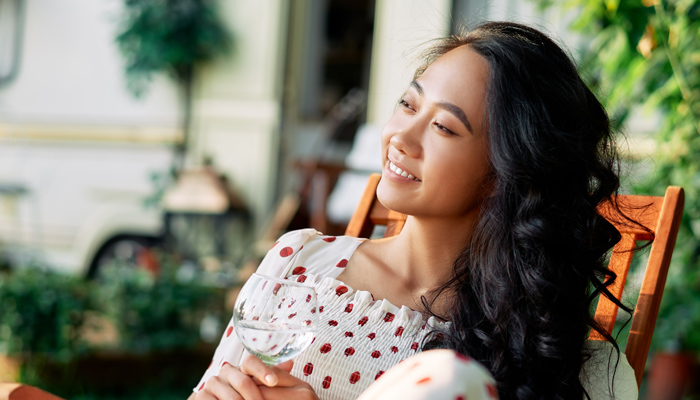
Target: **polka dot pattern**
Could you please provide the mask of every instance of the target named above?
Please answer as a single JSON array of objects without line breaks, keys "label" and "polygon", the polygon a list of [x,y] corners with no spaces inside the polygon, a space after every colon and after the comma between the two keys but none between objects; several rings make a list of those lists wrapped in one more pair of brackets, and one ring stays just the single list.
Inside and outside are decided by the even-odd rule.
[{"label": "polka dot pattern", "polygon": [[[321,399],[355,398],[386,371],[420,350],[412,348],[413,344],[422,341],[430,329],[422,330],[423,325],[431,319],[405,307],[397,307],[385,300],[375,300],[370,292],[357,290],[334,278],[346,268],[354,250],[361,243],[357,238],[337,237],[325,237],[310,231],[294,231],[282,237],[265,258],[258,269],[259,273],[276,276],[314,287],[317,293],[317,304],[307,312],[318,317],[318,329],[308,349],[295,358],[292,374],[307,381],[319,395]],[[217,374],[224,361],[238,365],[241,356],[228,355],[227,346],[240,346],[231,324],[226,328],[213,364],[195,390],[211,376]],[[297,309],[284,312],[287,308],[283,306],[278,319],[297,318],[303,313]],[[307,297],[299,300],[309,302],[311,298]]]}]

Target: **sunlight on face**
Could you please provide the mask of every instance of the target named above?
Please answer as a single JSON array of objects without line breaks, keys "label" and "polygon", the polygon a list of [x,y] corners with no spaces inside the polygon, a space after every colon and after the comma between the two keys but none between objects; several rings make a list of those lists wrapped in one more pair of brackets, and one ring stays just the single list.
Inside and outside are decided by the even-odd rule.
[{"label": "sunlight on face", "polygon": [[419,78],[411,84],[399,103],[396,111],[385,126],[382,136],[383,175],[377,191],[379,200],[390,209],[418,217],[475,220],[484,192],[483,183],[489,167],[488,159],[486,129],[484,120],[486,93],[488,77],[488,65],[482,57],[466,45],[450,51],[431,64]]}]

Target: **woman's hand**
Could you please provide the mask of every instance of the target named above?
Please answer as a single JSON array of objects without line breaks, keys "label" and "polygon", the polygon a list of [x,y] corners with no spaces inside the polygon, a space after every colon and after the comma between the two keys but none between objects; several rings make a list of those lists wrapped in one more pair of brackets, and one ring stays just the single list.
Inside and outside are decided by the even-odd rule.
[{"label": "woman's hand", "polygon": [[288,361],[275,366],[267,366],[258,358],[254,356],[248,356],[242,362],[239,369],[227,363],[222,367],[218,375],[209,378],[203,390],[198,393],[194,399],[199,400],[212,399],[253,400],[303,399],[315,400],[319,399],[313,390],[307,383],[289,374],[293,365],[293,361]]},{"label": "woman's hand", "polygon": [[289,373],[293,365],[293,361],[290,360],[273,368],[278,379],[278,384],[272,387],[266,386],[258,386],[265,400],[318,400],[318,397],[312,388],[307,382],[295,377]]}]

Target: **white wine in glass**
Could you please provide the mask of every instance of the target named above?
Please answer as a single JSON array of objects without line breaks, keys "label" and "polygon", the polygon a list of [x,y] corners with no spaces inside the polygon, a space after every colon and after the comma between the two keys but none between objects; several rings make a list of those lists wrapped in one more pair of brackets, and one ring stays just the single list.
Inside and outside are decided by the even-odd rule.
[{"label": "white wine in glass", "polygon": [[249,279],[242,288],[235,303],[233,316],[236,334],[247,350],[270,366],[293,358],[307,348],[313,340],[317,327],[317,300],[314,288],[297,282],[265,276],[255,273]]}]

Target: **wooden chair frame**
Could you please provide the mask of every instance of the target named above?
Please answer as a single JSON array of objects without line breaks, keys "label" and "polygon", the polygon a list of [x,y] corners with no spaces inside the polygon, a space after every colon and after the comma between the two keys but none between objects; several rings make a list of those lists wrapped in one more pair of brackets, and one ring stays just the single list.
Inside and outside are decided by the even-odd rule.
[{"label": "wooden chair frame", "polygon": [[[648,231],[619,216],[608,203],[599,208],[599,212],[620,231],[623,239],[614,247],[608,267],[618,275],[614,284],[607,289],[620,300],[637,242],[653,240],[643,281],[632,319],[629,336],[625,350],[626,357],[634,370],[638,385],[640,384],[649,350],[676,238],[680,223],[684,201],[683,188],[671,186],[666,189],[665,197],[630,195],[619,195],[617,201],[623,211],[631,218],[649,229]],[[385,238],[399,233],[403,227],[406,219],[405,215],[386,209],[376,198],[376,189],[381,178],[381,174],[374,174],[370,177],[362,198],[346,230],[346,235],[360,237],[370,237],[375,225],[386,225]],[[596,308],[595,318],[608,333],[612,332],[619,307],[606,298],[601,297]],[[590,340],[604,340],[601,335],[594,331],[590,335]]]}]

